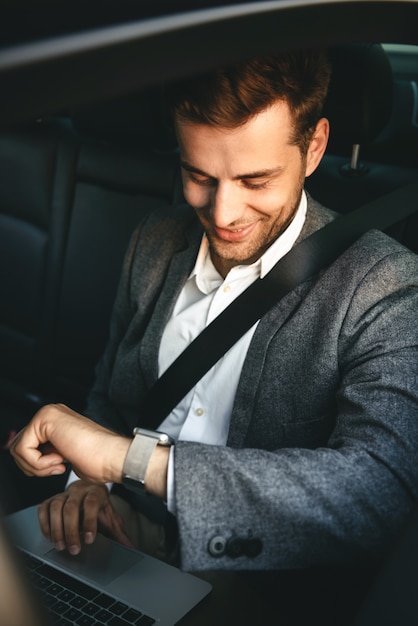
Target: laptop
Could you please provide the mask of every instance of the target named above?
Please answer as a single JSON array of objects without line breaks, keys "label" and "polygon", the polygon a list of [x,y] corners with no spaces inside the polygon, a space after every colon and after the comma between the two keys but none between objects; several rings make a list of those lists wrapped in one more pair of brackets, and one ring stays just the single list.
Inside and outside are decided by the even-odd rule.
[{"label": "laptop", "polygon": [[[10,626],[41,626],[45,624],[53,626],[109,624],[109,626],[126,626],[134,624],[138,626],[172,626],[210,593],[211,584],[136,550],[125,547],[99,534],[93,544],[84,546],[80,554],[75,557],[65,552],[59,552],[43,537],[38,524],[37,505],[6,516],[3,521],[4,529],[0,529],[0,538],[5,543],[6,536],[23,555],[25,568],[29,570],[30,587],[36,591],[42,606],[31,612],[31,620],[35,620],[40,611],[48,621],[10,621]],[[2,604],[7,600],[4,588],[0,590],[0,624],[9,626],[1,610],[7,611]],[[10,549],[0,543],[0,559],[4,571]],[[22,585],[15,567],[11,562],[9,570],[15,573],[16,584]],[[14,580],[13,574],[8,574],[9,583]],[[25,597],[21,586],[19,598]],[[23,610],[23,605],[19,599],[19,610]],[[6,595],[11,599],[12,592]]]}]

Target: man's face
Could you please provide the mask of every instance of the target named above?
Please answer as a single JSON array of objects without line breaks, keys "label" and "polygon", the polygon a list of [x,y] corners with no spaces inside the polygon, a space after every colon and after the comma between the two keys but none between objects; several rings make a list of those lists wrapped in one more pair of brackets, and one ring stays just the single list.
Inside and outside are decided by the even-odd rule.
[{"label": "man's face", "polygon": [[244,125],[235,129],[224,129],[177,119],[176,124],[180,152],[185,199],[195,210],[209,239],[212,262],[224,277],[234,265],[251,263],[258,259],[275,239],[285,230],[298,208],[305,177],[315,169],[309,152],[304,159],[298,147],[290,144],[292,121],[287,103],[278,102],[252,118]]}]

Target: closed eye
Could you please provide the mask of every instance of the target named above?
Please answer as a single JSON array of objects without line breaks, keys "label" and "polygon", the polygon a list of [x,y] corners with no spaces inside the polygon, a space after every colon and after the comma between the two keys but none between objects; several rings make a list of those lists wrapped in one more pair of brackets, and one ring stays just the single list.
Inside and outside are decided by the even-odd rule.
[{"label": "closed eye", "polygon": [[249,189],[255,190],[260,189],[264,189],[269,186],[270,180],[265,180],[261,182],[260,181],[256,182],[252,182],[252,181],[247,179],[243,179],[242,182],[243,186]]},{"label": "closed eye", "polygon": [[249,172],[245,175],[238,176],[237,179],[239,179],[244,187],[251,190],[262,190],[270,186],[271,183],[283,174],[284,168],[285,167],[279,166],[271,169],[255,172]]},{"label": "closed eye", "polygon": [[182,161],[181,166],[183,170],[186,174],[188,178],[192,183],[202,186],[213,186],[216,182],[214,179],[203,172]]},{"label": "closed eye", "polygon": [[214,179],[210,178],[211,177],[206,177],[199,174],[188,171],[187,174],[189,179],[194,183],[201,186],[213,186],[215,183]]}]

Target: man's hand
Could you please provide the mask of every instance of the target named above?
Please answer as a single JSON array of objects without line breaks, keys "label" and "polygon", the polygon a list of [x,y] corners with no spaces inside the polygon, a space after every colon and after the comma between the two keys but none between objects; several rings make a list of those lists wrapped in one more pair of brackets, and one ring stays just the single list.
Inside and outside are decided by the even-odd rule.
[{"label": "man's hand", "polygon": [[121,517],[113,508],[105,485],[88,483],[80,480],[69,485],[65,492],[55,495],[44,502],[39,507],[39,521],[43,535],[54,544],[57,551],[67,549],[73,556],[80,552],[82,543],[92,544],[96,537],[97,530],[126,546],[133,547],[123,528],[123,522]]},{"label": "man's hand", "polygon": [[13,440],[10,445],[10,450],[16,462],[26,475],[42,477],[61,474],[66,471],[65,463],[68,462],[79,477],[89,482],[103,483],[110,482],[121,482],[123,465],[131,440],[108,430],[61,404],[45,406],[38,411],[31,421]]},{"label": "man's hand", "polygon": [[[132,439],[121,436],[99,425],[62,404],[43,406],[36,414],[31,421],[10,443],[10,451],[18,465],[26,475],[43,477],[61,474],[67,470],[65,464],[67,461],[80,479],[92,483],[122,482],[123,465]],[[169,449],[157,446],[151,457],[145,478],[146,490],[164,500],[167,496],[167,470],[169,458]]]}]

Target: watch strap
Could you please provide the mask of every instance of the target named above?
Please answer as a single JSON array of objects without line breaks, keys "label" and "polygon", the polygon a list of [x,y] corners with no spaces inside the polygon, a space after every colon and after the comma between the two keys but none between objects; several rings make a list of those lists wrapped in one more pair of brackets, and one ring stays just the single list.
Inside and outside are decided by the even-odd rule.
[{"label": "watch strap", "polygon": [[129,448],[123,467],[123,483],[129,487],[145,487],[145,477],[148,465],[153,452],[158,443],[158,439],[140,435],[135,435]]}]

